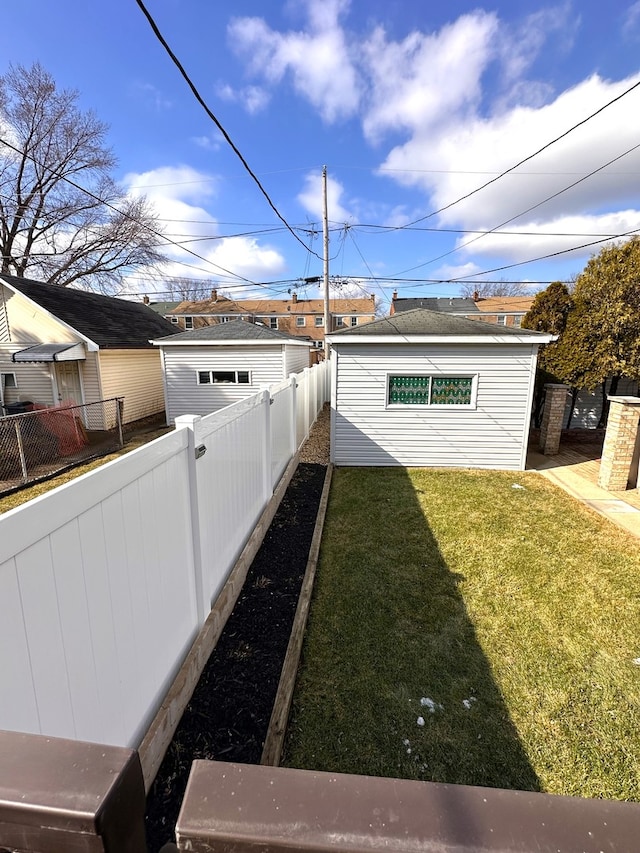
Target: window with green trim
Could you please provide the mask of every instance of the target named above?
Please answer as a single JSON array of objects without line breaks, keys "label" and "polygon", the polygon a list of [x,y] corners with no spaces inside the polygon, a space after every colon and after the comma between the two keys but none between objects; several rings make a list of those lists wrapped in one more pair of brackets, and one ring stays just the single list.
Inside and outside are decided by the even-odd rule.
[{"label": "window with green trim", "polygon": [[450,405],[470,406],[474,405],[474,376],[447,376],[422,374],[424,375],[388,375],[388,405],[439,406]]}]

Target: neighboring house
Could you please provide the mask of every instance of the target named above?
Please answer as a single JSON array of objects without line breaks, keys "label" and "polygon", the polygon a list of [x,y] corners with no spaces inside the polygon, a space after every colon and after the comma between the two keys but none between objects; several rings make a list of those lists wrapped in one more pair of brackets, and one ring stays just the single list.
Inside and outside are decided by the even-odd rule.
[{"label": "neighboring house", "polygon": [[395,291],[392,296],[390,315],[419,308],[445,313],[470,319],[479,319],[499,325],[520,328],[523,319],[533,302],[533,297],[489,297],[483,298],[476,295],[472,298],[452,297],[432,297],[398,298]]},{"label": "neighboring house", "polygon": [[170,334],[176,330],[171,324],[142,304],[91,293],[8,276],[0,276],[0,405],[28,401],[49,406],[70,400],[77,403],[89,403],[118,396],[124,398],[124,423],[162,411],[164,403],[161,362],[158,351],[149,342],[150,338]]},{"label": "neighboring house", "polygon": [[156,313],[177,325],[177,318],[171,317],[170,313],[181,304],[181,300],[175,301],[161,301],[155,302],[150,300],[148,296],[143,296],[143,303]]},{"label": "neighboring house", "polygon": [[309,366],[311,343],[256,324],[236,319],[226,323],[219,323],[152,341],[160,349],[164,378],[165,405],[168,423],[173,422],[177,416],[184,414],[206,415],[288,378],[291,373],[297,373]]},{"label": "neighboring house", "polygon": [[[175,318],[181,329],[188,330],[241,318],[287,334],[309,339],[315,349],[324,348],[324,299],[301,299],[294,292],[290,299],[233,300],[219,294],[214,289],[209,300],[185,301],[167,315],[171,320]],[[375,296],[365,298],[329,299],[330,331],[346,327],[352,327],[375,319]]]},{"label": "neighboring house", "polygon": [[336,465],[363,466],[431,466],[524,469],[533,395],[538,347],[554,338],[543,333],[494,326],[423,309],[415,309],[329,336],[334,364],[331,436],[332,458]]}]

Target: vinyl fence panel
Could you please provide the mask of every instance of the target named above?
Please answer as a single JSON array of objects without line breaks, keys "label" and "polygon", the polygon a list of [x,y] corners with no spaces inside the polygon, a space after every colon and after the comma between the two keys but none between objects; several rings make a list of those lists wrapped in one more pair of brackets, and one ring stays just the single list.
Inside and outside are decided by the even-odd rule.
[{"label": "vinyl fence panel", "polygon": [[135,745],[197,630],[186,467],[187,437],[179,430],[44,495],[0,517],[0,667],[3,697],[0,703],[0,728],[123,745]]},{"label": "vinyl fence panel", "polygon": [[325,363],[258,395],[204,417],[182,415],[175,431],[0,516],[0,728],[121,746],[137,747],[196,635],[273,492],[275,486],[324,402],[328,367]]}]

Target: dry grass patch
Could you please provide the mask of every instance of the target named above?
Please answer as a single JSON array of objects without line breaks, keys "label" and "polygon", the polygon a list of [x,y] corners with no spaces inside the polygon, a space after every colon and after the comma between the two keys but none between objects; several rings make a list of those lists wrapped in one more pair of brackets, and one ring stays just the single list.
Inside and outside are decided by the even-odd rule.
[{"label": "dry grass patch", "polygon": [[124,446],[119,450],[77,466],[56,476],[10,494],[0,498],[0,514],[4,513],[27,502],[32,499],[97,468],[112,460],[117,458],[171,431],[173,427],[160,427],[150,431],[126,437]]}]

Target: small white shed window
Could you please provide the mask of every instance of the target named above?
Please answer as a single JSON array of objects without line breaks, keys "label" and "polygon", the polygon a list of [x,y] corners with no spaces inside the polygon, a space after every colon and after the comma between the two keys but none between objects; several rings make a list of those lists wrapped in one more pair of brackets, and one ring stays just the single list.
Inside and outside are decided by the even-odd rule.
[{"label": "small white shed window", "polygon": [[213,370],[197,371],[197,381],[199,385],[224,384],[250,384],[250,372],[233,370],[227,371]]},{"label": "small white shed window", "polygon": [[18,387],[16,375],[14,372],[10,372],[4,373],[0,373],[0,383],[5,389]]},{"label": "small white shed window", "polygon": [[475,376],[447,376],[422,374],[420,375],[388,375],[388,405],[397,406],[407,405],[416,406],[475,406]]}]

